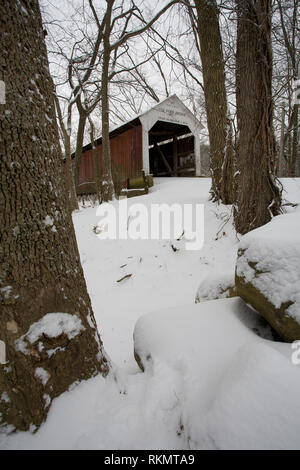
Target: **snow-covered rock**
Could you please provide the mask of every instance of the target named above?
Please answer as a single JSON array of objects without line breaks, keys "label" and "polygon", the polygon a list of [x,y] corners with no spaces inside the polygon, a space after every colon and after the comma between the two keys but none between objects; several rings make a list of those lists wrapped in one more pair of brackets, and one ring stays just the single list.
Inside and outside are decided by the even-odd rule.
[{"label": "snow-covered rock", "polygon": [[253,343],[243,346],[234,357],[221,382],[215,391],[213,402],[202,422],[195,422],[195,436],[199,436],[206,449],[220,449],[277,450],[300,449],[300,409],[299,405],[300,377],[299,369],[267,342],[257,344]]},{"label": "snow-covered rock", "polygon": [[203,280],[199,286],[196,294],[195,303],[203,302],[205,301],[233,297],[237,296],[235,288],[235,284],[234,271],[230,272],[226,272],[213,275],[215,276],[210,276]]},{"label": "snow-covered rock", "polygon": [[275,217],[272,221],[265,225],[248,233],[241,239],[238,254],[236,269],[236,284],[238,295],[259,312],[263,316],[285,341],[292,341],[300,339],[300,210],[291,213]]},{"label": "snow-covered rock", "polygon": [[[299,448],[300,414],[299,402],[300,382],[300,368],[292,364],[291,358],[292,352],[290,345],[274,342],[257,335],[257,330],[264,335],[260,322],[261,317],[238,298],[233,298],[204,302],[196,305],[166,310],[148,314],[138,320],[134,333],[135,353],[148,376],[160,374],[165,388],[173,389],[181,410],[181,429],[189,443],[190,449],[235,449],[252,448],[256,449]],[[172,380],[175,373],[178,377],[177,382]]]},{"label": "snow-covered rock", "polygon": [[259,316],[239,298],[223,299],[205,302],[199,304],[162,310],[144,315],[137,321],[134,331],[134,348],[135,354],[146,371],[151,370],[157,359],[162,359],[175,367],[181,367],[195,375],[195,369],[199,372],[200,378],[206,376],[205,388],[209,383],[208,375],[212,375],[214,381],[219,369],[223,371],[224,367],[241,346],[252,341],[259,342],[264,338],[273,339],[270,330],[266,329]]}]

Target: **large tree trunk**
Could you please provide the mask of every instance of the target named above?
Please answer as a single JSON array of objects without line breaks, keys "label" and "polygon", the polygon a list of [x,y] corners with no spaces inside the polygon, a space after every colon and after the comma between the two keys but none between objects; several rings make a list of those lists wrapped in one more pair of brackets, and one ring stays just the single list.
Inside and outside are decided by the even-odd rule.
[{"label": "large tree trunk", "polygon": [[65,180],[54,107],[52,80],[49,73],[47,56],[38,1],[2,0],[0,4],[0,78],[6,82],[6,105],[0,105],[0,210],[1,217],[0,232],[0,340],[4,342],[6,351],[6,364],[0,364],[0,426],[10,425],[10,429],[35,430],[46,417],[52,399],[65,391],[76,381],[86,379],[99,373],[107,374],[109,367],[96,326],[81,266],[70,212],[67,207]]},{"label": "large tree trunk", "polygon": [[233,202],[226,197],[233,192],[226,187],[232,179],[230,175],[233,171],[227,166],[223,168],[229,171],[229,179],[225,173],[223,180],[225,187],[225,194],[222,190],[222,176],[223,164],[225,157],[227,129],[227,102],[225,84],[225,79],[224,62],[222,48],[222,42],[219,25],[218,9],[216,0],[195,0],[195,4],[197,13],[197,26],[201,52],[201,58],[204,87],[205,102],[210,144],[210,164],[212,180],[211,194],[214,201],[222,200],[226,205]]},{"label": "large tree trunk", "polygon": [[237,232],[244,234],[268,222],[273,215],[280,213],[281,193],[274,176],[275,150],[275,142],[273,130],[272,75],[271,22],[271,0],[236,0],[238,15],[236,74],[237,115],[239,136],[237,164],[239,172],[238,181],[237,201],[235,209],[235,225]]},{"label": "large tree trunk", "polygon": [[112,169],[110,149],[109,124],[109,96],[108,92],[109,82],[108,74],[109,76],[110,50],[110,44],[111,22],[112,11],[114,0],[107,0],[106,19],[103,40],[103,47],[104,49],[103,54],[102,77],[101,85],[102,87],[102,161],[102,197],[104,202],[107,202],[113,199],[114,195],[114,187],[112,175]]}]

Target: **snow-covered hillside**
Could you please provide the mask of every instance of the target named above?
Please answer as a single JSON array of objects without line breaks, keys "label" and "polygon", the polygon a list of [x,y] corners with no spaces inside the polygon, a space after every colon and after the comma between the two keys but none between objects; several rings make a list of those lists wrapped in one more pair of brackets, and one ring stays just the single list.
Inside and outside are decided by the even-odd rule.
[{"label": "snow-covered hillside", "polygon": [[[0,448],[17,449],[169,449],[226,448],[300,448],[300,368],[291,363],[292,350],[290,345],[272,342],[270,331],[240,299],[225,299],[194,305],[198,286],[207,279],[232,278],[234,273],[238,241],[232,225],[231,207],[209,203],[210,180],[205,178],[158,178],[148,195],[131,199],[130,203],[139,202],[149,206],[153,203],[205,203],[205,242],[202,251],[185,251],[181,240],[165,241],[99,240],[94,229],[98,222],[96,207],[86,207],[74,213],[73,217],[83,268],[97,323],[105,348],[114,366],[111,374],[106,380],[100,376],[80,384],[54,401],[47,420],[37,434],[20,433],[10,436],[0,435]],[[291,202],[300,202],[300,179],[284,179],[285,199]],[[135,336],[139,346],[139,354],[152,357],[143,374],[133,358],[133,334],[136,323]]]}]

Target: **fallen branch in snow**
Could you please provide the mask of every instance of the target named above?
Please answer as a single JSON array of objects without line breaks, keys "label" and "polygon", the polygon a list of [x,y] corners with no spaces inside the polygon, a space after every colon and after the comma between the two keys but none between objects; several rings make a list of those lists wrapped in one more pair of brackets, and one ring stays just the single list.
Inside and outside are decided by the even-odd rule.
[{"label": "fallen branch in snow", "polygon": [[220,239],[220,233],[222,232],[222,234],[221,236],[225,236],[227,234],[223,230],[226,225],[230,220],[232,216],[232,210],[231,208],[230,214],[222,214],[221,218],[223,219],[223,222],[218,231],[215,239],[216,241]]},{"label": "fallen branch in snow", "polygon": [[180,251],[179,250],[179,248],[175,247],[171,242],[171,247],[174,252]]},{"label": "fallen branch in snow", "polygon": [[93,232],[96,234],[100,234],[102,230],[99,226],[98,227],[97,225],[93,227]]},{"label": "fallen branch in snow", "polygon": [[298,203],[285,203],[281,205],[283,206],[281,207],[287,206],[296,207],[300,204]]},{"label": "fallen branch in snow", "polygon": [[130,278],[132,275],[133,274],[129,274],[116,281],[117,282],[119,283],[126,279]]},{"label": "fallen branch in snow", "polygon": [[180,237],[176,239],[178,240],[176,241],[180,241],[183,237],[185,232],[183,231]]}]

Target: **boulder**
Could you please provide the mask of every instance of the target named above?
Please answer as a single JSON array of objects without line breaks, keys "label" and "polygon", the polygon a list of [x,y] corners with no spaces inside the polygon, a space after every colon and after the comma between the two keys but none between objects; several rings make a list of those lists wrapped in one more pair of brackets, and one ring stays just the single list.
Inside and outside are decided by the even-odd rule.
[{"label": "boulder", "polygon": [[204,301],[235,297],[238,295],[236,292],[235,286],[234,271],[226,273],[227,272],[212,276],[208,277],[201,282],[198,288],[195,299],[195,303],[206,302]]},{"label": "boulder", "polygon": [[236,269],[235,281],[237,293],[245,302],[249,304],[264,317],[284,341],[291,342],[300,339],[300,210],[295,212],[278,216],[267,224],[250,232],[242,237],[239,248]]}]

